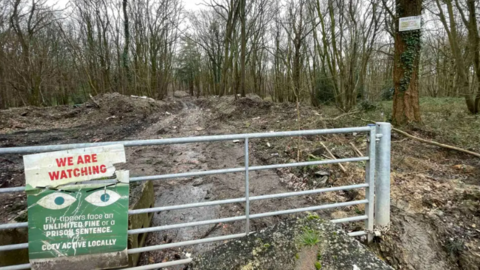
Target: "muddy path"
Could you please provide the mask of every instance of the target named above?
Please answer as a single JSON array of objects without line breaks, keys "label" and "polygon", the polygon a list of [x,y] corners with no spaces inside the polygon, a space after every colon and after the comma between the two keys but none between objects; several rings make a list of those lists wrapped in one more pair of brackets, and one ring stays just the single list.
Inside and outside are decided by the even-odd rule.
[{"label": "muddy path", "polygon": [[[135,148],[127,150],[128,168],[133,176],[150,175],[231,168],[244,166],[244,142],[224,141],[226,142],[199,143]],[[245,197],[245,177],[243,173],[154,181],[156,207]],[[146,139],[210,135],[211,131],[207,131],[207,125],[211,124],[213,114],[210,109],[202,108],[195,104],[195,100],[187,98],[180,101],[183,106],[182,111],[176,114],[165,113],[165,117],[159,121],[153,124],[140,133],[125,139]],[[159,226],[245,215],[244,203],[161,212],[154,215],[152,226]],[[236,233],[241,233],[245,231],[245,221],[223,224],[216,224],[151,233],[147,240],[147,245],[158,245],[164,243],[192,240]],[[289,191],[282,183],[283,181],[275,171],[250,172],[250,196],[288,192]],[[184,256],[187,252],[193,254],[204,251],[219,244],[211,243],[157,252],[151,252],[143,254],[143,263],[161,262]],[[287,199],[251,202],[250,211],[251,214],[308,206],[308,202],[300,198],[291,198]],[[273,224],[286,217],[273,217],[251,221],[251,230],[257,230]],[[260,164],[251,148],[249,164]],[[227,134],[236,131],[224,126],[222,133]]]}]

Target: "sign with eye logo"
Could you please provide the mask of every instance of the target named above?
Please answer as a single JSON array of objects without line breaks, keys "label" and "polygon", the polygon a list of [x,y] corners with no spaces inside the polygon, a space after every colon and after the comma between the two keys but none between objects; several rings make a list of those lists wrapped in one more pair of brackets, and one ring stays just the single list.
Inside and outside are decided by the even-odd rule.
[{"label": "sign with eye logo", "polygon": [[[129,171],[113,171],[111,176],[116,173],[116,181],[108,180],[95,180],[92,174],[92,181],[66,185],[58,188],[35,186],[35,179],[29,179],[30,187],[27,191],[29,240],[29,253],[31,268],[40,270],[53,269],[108,269],[128,266],[127,246],[129,194]],[[69,151],[70,156],[73,151]]]}]

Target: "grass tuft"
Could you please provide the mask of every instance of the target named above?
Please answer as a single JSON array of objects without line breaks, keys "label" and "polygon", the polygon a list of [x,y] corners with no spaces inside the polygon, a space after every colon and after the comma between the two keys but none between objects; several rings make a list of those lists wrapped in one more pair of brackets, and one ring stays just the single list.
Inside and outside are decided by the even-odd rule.
[{"label": "grass tuft", "polygon": [[304,231],[300,237],[300,242],[301,240],[302,245],[307,246],[314,246],[320,242],[320,237],[319,235],[316,231],[309,228],[304,228]]}]

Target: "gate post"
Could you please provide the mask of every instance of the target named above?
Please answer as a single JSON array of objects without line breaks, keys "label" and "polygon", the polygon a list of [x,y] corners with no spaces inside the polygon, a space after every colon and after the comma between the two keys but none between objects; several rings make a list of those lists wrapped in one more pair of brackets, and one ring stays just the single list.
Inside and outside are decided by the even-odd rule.
[{"label": "gate post", "polygon": [[375,213],[375,223],[379,230],[388,229],[390,225],[390,173],[391,151],[391,131],[392,127],[390,123],[379,122],[381,123],[376,123],[377,127],[377,133],[379,138],[379,142],[377,146],[376,161],[376,170]]}]

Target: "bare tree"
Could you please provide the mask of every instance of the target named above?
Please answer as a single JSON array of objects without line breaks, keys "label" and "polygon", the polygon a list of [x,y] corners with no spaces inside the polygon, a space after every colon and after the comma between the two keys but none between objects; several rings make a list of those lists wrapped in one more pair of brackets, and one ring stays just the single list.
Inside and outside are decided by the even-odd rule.
[{"label": "bare tree", "polygon": [[[438,16],[447,34],[456,68],[457,82],[457,86],[459,94],[465,97],[468,110],[472,113],[475,114],[480,112],[480,93],[476,94],[477,91],[471,91],[469,75],[469,70],[476,61],[476,51],[478,54],[478,26],[476,16],[475,0],[466,0],[466,7],[462,5],[459,0],[435,0],[436,7],[436,11],[432,9],[431,12]],[[465,47],[462,47],[462,42],[461,25],[467,29],[467,42],[463,43]],[[475,69],[478,77],[479,70]],[[465,9],[469,14],[465,14]],[[461,19],[459,21],[457,13]]]},{"label": "bare tree", "polygon": [[321,43],[316,33],[314,34],[316,51],[321,58],[325,61],[329,71],[335,91],[335,97],[337,106],[342,110],[347,111],[352,109],[356,105],[357,97],[360,92],[365,95],[364,90],[368,63],[372,54],[377,37],[380,30],[383,13],[380,9],[380,2],[372,0],[366,3],[351,0],[347,1],[338,1],[328,0],[324,9],[320,0],[316,0],[313,7],[318,15],[320,26],[320,34],[322,38]]},{"label": "bare tree", "polygon": [[22,65],[15,70],[18,79],[12,82],[12,86],[18,90],[26,92],[29,104],[36,105],[40,105],[44,103],[43,92],[43,75],[44,69],[39,61],[43,61],[33,52],[40,48],[34,45],[37,45],[39,32],[43,30],[52,23],[54,16],[53,12],[46,6],[46,0],[32,0],[27,6],[24,1],[16,0],[10,4],[12,4],[10,19],[10,26],[16,37],[21,48],[21,61]]}]

